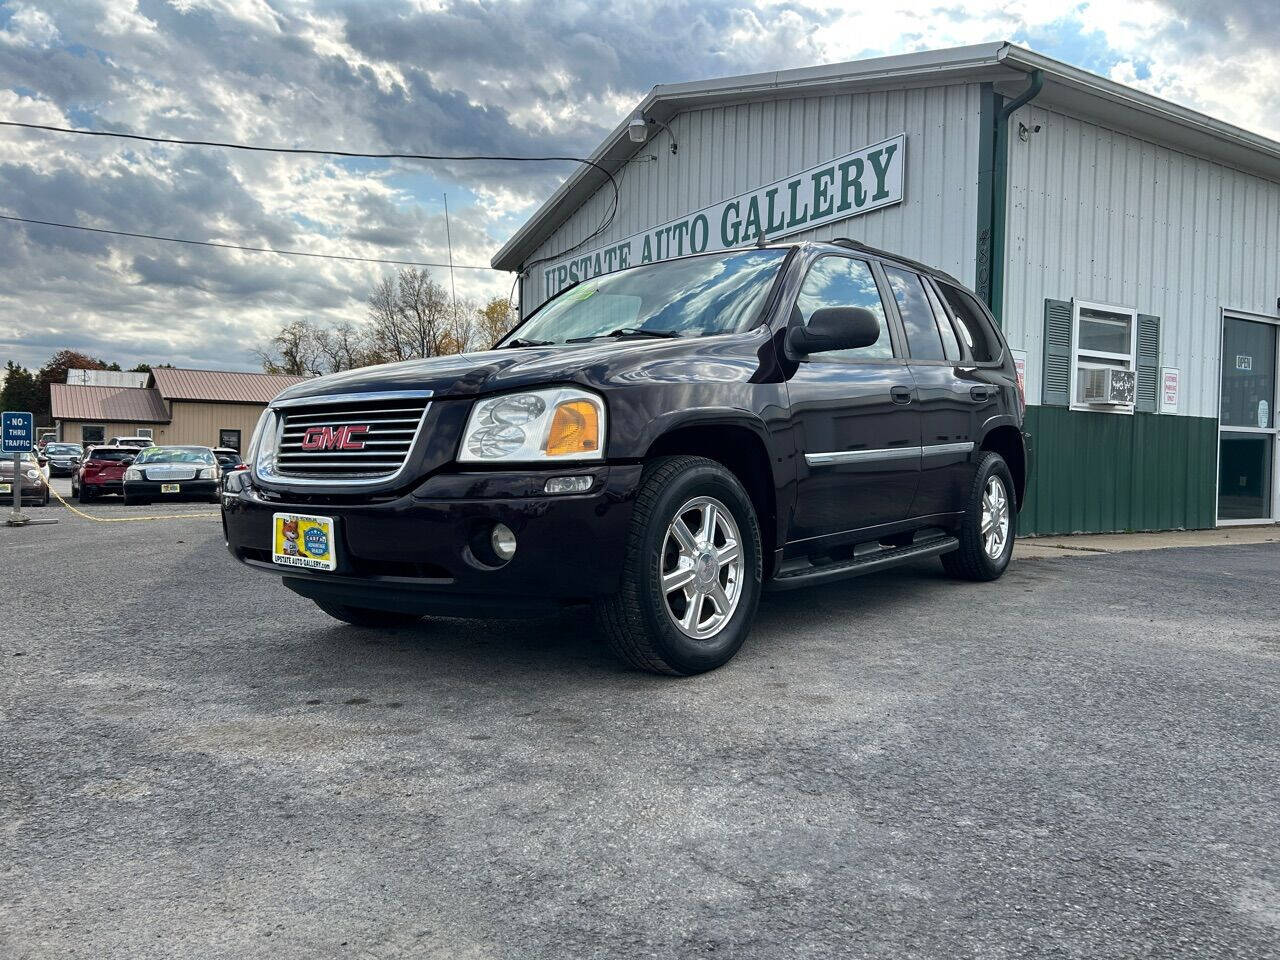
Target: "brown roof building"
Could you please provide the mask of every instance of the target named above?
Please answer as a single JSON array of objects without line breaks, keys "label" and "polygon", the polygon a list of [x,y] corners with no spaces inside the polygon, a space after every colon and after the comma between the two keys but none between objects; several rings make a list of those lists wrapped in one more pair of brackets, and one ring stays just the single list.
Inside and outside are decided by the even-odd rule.
[{"label": "brown roof building", "polygon": [[158,444],[196,444],[244,449],[265,406],[281,391],[305,378],[295,376],[158,367],[152,371],[145,388],[130,388],[59,384],[51,384],[51,406],[59,439],[85,443],[104,443],[117,436],[149,436]]}]

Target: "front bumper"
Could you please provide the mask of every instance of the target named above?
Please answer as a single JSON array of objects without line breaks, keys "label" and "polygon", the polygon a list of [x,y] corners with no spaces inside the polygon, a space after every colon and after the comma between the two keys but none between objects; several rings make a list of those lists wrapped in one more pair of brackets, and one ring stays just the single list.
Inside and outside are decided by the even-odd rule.
[{"label": "front bumper", "polygon": [[[159,481],[139,480],[129,480],[124,482],[123,487],[125,493],[132,497],[144,497],[179,500],[186,498],[210,499],[220,490],[218,480],[204,480]],[[176,493],[166,493],[162,491],[162,486],[177,483],[180,490]]]},{"label": "front bumper", "polygon": [[[32,481],[24,476],[20,478],[20,500],[25,503],[41,503],[47,495],[47,487],[43,481]],[[0,493],[0,508],[12,502],[13,480],[11,475],[0,476],[0,486],[8,486],[8,492]]]},{"label": "front bumper", "polygon": [[[537,612],[615,592],[619,587],[625,540],[642,466],[631,464],[586,468],[437,474],[409,493],[365,499],[278,494],[257,489],[246,473],[229,483],[223,495],[223,525],[231,554],[249,566],[281,575],[289,589],[312,599],[361,607],[476,617]],[[334,572],[312,572],[272,563],[273,515],[280,512],[333,517],[338,567]],[[485,561],[475,547],[499,521],[517,535],[517,554],[503,566]],[[584,494],[546,495],[545,479],[569,473],[593,477],[593,487]]]}]

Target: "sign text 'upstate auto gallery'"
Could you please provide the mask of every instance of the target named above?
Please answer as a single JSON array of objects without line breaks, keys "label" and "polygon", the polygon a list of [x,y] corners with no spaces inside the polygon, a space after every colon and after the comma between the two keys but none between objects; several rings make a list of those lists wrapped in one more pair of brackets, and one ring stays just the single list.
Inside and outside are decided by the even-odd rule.
[{"label": "sign text 'upstate auto gallery'", "polygon": [[770,241],[792,233],[902,202],[906,136],[902,134],[860,149],[755,190],[721,202],[601,248],[564,258],[542,269],[544,300],[570,284],[632,266],[686,255],[717,251],[755,243],[762,234]]}]

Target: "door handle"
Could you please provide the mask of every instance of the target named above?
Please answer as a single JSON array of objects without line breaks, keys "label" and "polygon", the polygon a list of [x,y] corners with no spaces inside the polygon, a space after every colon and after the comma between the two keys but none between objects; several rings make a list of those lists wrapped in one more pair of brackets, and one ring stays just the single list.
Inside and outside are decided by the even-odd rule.
[{"label": "door handle", "polygon": [[984,385],[970,387],[970,395],[973,400],[977,402],[985,402],[993,398],[995,391],[994,387]]},{"label": "door handle", "polygon": [[892,402],[898,404],[905,404],[910,403],[912,398],[910,389],[904,386],[893,386],[890,391]]}]

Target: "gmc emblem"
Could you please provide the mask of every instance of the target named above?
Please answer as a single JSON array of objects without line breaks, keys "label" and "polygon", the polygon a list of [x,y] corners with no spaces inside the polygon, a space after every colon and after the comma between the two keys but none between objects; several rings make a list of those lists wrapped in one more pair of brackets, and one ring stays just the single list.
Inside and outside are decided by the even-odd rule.
[{"label": "gmc emblem", "polygon": [[355,451],[362,450],[365,444],[361,438],[368,433],[369,425],[346,425],[337,427],[327,426],[309,426],[304,433],[300,445],[302,450],[310,452],[332,450]]}]

